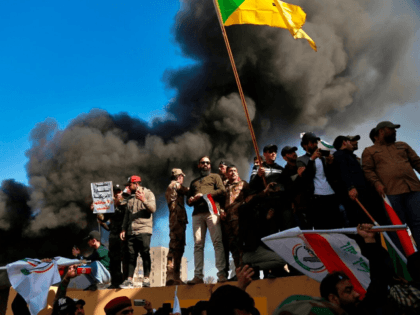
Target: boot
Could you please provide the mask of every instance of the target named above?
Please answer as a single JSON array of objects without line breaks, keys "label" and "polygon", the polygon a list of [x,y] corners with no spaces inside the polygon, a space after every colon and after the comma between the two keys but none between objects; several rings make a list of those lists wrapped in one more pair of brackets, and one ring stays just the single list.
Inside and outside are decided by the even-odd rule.
[{"label": "boot", "polygon": [[166,286],[170,286],[174,285],[174,271],[172,257],[168,257],[167,265],[166,280]]},{"label": "boot", "polygon": [[187,284],[183,282],[180,277],[180,272],[178,271],[174,271],[174,285],[185,285]]}]

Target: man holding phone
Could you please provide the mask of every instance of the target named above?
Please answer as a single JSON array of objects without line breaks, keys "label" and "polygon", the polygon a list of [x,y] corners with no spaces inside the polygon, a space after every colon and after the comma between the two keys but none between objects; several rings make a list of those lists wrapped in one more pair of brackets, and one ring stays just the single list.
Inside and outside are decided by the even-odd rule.
[{"label": "man holding phone", "polygon": [[305,172],[306,172],[304,188],[305,190],[305,198],[311,203],[311,208],[307,210],[307,214],[315,229],[328,229],[339,228],[343,226],[343,218],[339,209],[339,200],[332,187],[334,184],[334,170],[332,164],[334,160],[333,155],[329,154],[326,157],[322,156],[321,151],[318,147],[318,141],[321,139],[311,132],[308,132],[303,135],[301,143],[302,148],[306,151],[305,155],[299,157],[297,161],[297,167],[306,167]]}]

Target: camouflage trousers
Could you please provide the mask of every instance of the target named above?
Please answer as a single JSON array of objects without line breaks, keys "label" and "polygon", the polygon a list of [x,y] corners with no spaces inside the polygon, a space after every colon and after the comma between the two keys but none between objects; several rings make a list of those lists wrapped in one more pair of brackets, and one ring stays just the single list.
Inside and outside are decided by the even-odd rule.
[{"label": "camouflage trousers", "polygon": [[[167,258],[167,279],[172,277],[175,279],[179,279],[180,275],[180,270],[182,257],[184,252],[186,241],[186,223],[175,222],[177,223],[170,224],[170,237],[169,250]],[[173,273],[173,275],[170,274]]]}]

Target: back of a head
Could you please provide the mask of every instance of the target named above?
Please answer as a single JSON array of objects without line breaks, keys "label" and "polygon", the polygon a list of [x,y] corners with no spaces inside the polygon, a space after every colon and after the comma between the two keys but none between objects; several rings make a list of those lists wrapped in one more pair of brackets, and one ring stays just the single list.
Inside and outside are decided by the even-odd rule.
[{"label": "back of a head", "polygon": [[212,294],[208,304],[207,313],[209,315],[235,315],[235,309],[246,311],[251,314],[253,311],[255,304],[253,298],[249,294],[235,286],[225,285],[220,287]]},{"label": "back of a head", "polygon": [[202,315],[203,310],[204,311],[207,311],[209,303],[208,301],[198,301],[193,308],[192,313],[192,315]]},{"label": "back of a head", "polygon": [[408,257],[407,260],[407,269],[414,281],[419,282],[420,282],[420,252],[416,252]]}]

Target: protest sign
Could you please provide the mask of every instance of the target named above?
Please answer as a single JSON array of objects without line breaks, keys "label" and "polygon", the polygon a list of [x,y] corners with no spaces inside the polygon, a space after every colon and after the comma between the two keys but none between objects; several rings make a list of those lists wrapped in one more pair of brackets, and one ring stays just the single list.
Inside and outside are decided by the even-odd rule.
[{"label": "protest sign", "polygon": [[91,183],[92,196],[94,208],[93,213],[114,213],[113,188],[112,183],[113,182],[109,181],[107,182]]}]

